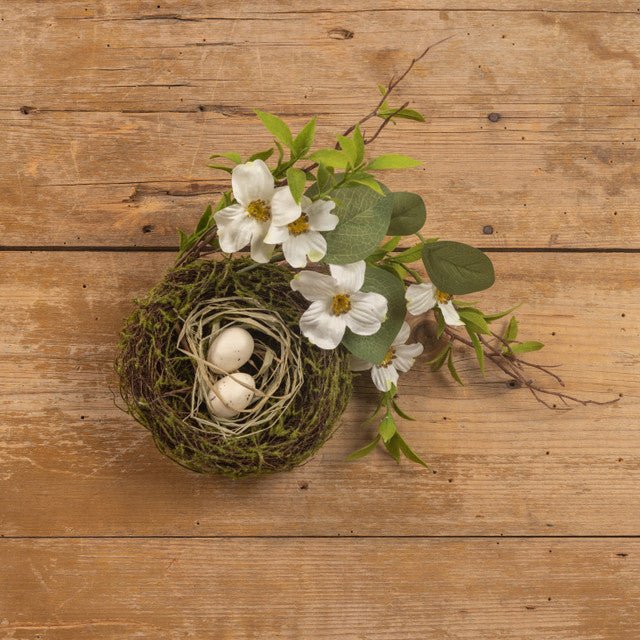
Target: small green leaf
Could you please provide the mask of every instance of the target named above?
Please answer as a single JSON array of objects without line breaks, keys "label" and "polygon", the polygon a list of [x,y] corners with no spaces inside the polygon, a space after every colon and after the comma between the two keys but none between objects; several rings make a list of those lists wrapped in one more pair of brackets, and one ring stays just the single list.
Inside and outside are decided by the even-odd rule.
[{"label": "small green leaf", "polygon": [[422,162],[402,154],[388,154],[377,157],[368,164],[367,169],[374,170],[382,170],[399,169],[412,168],[421,165]]},{"label": "small green leaf", "polygon": [[239,153],[233,152],[228,152],[226,153],[216,154],[212,154],[208,159],[224,158],[229,160],[236,164],[242,164],[242,159]]},{"label": "small green leaf", "polygon": [[489,335],[491,332],[487,323],[482,314],[478,311],[472,308],[462,308],[457,310],[460,317],[466,325],[466,327],[476,333]]},{"label": "small green leaf", "polygon": [[294,167],[289,167],[286,173],[287,183],[291,192],[295,202],[299,204],[306,185],[306,175],[304,171]]},{"label": "small green leaf", "polygon": [[395,236],[382,245],[381,249],[385,251],[386,252],[392,251],[396,248],[399,243],[401,239],[401,237],[399,236]]},{"label": "small green leaf", "polygon": [[223,165],[209,164],[208,167],[209,168],[220,170],[230,174],[232,173],[232,168]]},{"label": "small green leaf", "polygon": [[357,162],[358,150],[355,141],[351,138],[341,135],[337,137],[341,149],[343,150],[349,161],[350,166],[355,167],[357,166]]},{"label": "small green leaf", "polygon": [[415,419],[411,417],[402,410],[399,406],[395,400],[392,400],[392,404],[393,408],[397,415],[398,415],[402,418],[411,421],[415,421]]},{"label": "small green leaf", "polygon": [[358,166],[363,162],[365,153],[365,148],[364,139],[359,125],[356,125],[353,135],[353,139],[356,146],[356,166]]},{"label": "small green leaf", "polygon": [[389,235],[410,235],[419,232],[426,222],[426,210],[425,205],[421,197],[417,194],[406,192],[392,192],[393,206],[390,225],[388,231]]},{"label": "small green leaf", "polygon": [[204,232],[208,227],[211,221],[212,215],[212,208],[210,203],[206,208],[198,223],[195,231],[195,235],[198,235]]},{"label": "small green leaf", "polygon": [[505,311],[500,312],[492,314],[484,314],[485,320],[490,323],[497,320],[502,318],[510,314],[521,306],[522,303],[520,303]]},{"label": "small green leaf", "polygon": [[374,451],[381,438],[381,437],[378,433],[373,441],[369,443],[360,449],[348,455],[346,459],[348,461],[354,461],[362,458]]},{"label": "small green leaf", "polygon": [[517,318],[514,315],[510,320],[506,328],[503,336],[503,340],[508,343],[513,341],[517,338],[518,332],[519,327]]},{"label": "small green leaf", "polygon": [[520,343],[509,346],[512,353],[526,353],[540,350],[544,347],[543,343],[535,341],[527,341]]},{"label": "small green leaf", "polygon": [[270,148],[263,151],[257,152],[250,156],[249,160],[251,161],[259,159],[265,161],[269,159],[274,153],[274,149]]},{"label": "small green leaf", "polygon": [[438,371],[444,364],[451,350],[451,344],[447,344],[433,359],[427,362],[431,367],[432,371]]},{"label": "small green leaf", "polygon": [[359,173],[351,176],[350,175],[349,182],[352,182],[363,185],[371,189],[375,192],[381,195],[386,195],[382,187],[378,181],[374,178],[368,174],[363,173]]},{"label": "small green leaf", "polygon": [[396,425],[393,418],[390,414],[386,414],[382,420],[379,425],[378,431],[382,438],[385,443],[389,441],[393,437],[397,430]]},{"label": "small green leaf", "polygon": [[331,149],[321,149],[311,154],[310,159],[318,163],[327,167],[342,169],[346,169],[349,165],[349,160],[347,155],[342,151]]},{"label": "small green leaf", "polygon": [[488,257],[480,250],[462,243],[449,241],[438,241],[424,244],[422,252],[423,262],[433,284],[440,290],[450,294],[462,295],[486,289],[494,284],[495,278],[493,266]]},{"label": "small green leaf", "polygon": [[400,448],[398,440],[399,436],[396,432],[393,437],[389,441],[384,443],[385,447],[390,455],[393,457],[396,462],[400,463]]},{"label": "small green leaf", "polygon": [[231,192],[227,191],[222,194],[222,195],[215,208],[215,212],[219,211],[227,207],[231,204],[232,200],[232,196]]},{"label": "small green leaf", "polygon": [[260,119],[267,130],[279,141],[290,149],[293,149],[294,144],[291,132],[286,123],[277,116],[273,114],[258,110],[256,110],[256,114]]},{"label": "small green leaf", "polygon": [[417,455],[401,437],[398,433],[397,436],[398,445],[401,451],[407,459],[418,464],[419,464],[428,469],[430,468],[428,464]]},{"label": "small green leaf", "polygon": [[460,385],[465,386],[457,371],[454,364],[453,359],[453,350],[450,350],[447,361],[447,366],[450,373],[454,380]]},{"label": "small green leaf", "polygon": [[276,139],[275,143],[278,150],[278,157],[277,164],[279,168],[282,164],[284,156],[284,151],[282,146]]},{"label": "small green leaf", "polygon": [[436,318],[437,323],[436,332],[436,339],[440,339],[444,332],[446,328],[446,324],[442,313],[439,307],[434,308],[434,314]]},{"label": "small green leaf", "polygon": [[179,251],[182,252],[188,247],[189,241],[189,237],[185,232],[180,229],[178,229],[179,239]]},{"label": "small green leaf", "polygon": [[314,141],[317,117],[315,116],[309,121],[305,125],[296,137],[293,143],[294,150],[297,157],[301,157],[305,155],[311,147]]},{"label": "small green leaf", "polygon": [[480,370],[484,376],[485,373],[485,356],[483,348],[481,343],[476,333],[475,333],[467,327],[467,331],[473,344]]},{"label": "small green leaf", "polygon": [[393,261],[398,262],[405,264],[412,263],[417,261],[421,259],[422,253],[422,243],[419,243],[392,257]]}]

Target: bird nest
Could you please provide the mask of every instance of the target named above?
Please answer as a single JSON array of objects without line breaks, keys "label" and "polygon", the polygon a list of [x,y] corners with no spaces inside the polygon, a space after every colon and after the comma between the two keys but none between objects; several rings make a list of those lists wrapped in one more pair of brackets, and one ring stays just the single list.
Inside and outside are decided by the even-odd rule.
[{"label": "bird nest", "polygon": [[[220,473],[234,477],[288,470],[306,461],[330,436],[351,395],[351,377],[347,353],[341,348],[330,351],[319,350],[301,337],[297,323],[306,303],[289,285],[291,275],[288,270],[274,264],[258,265],[246,259],[199,260],[169,270],[161,282],[140,301],[122,329],[116,366],[120,381],[120,391],[130,413],[151,432],[160,451],[187,468],[198,472]],[[210,343],[222,331],[231,326],[239,326],[249,331],[256,342],[253,356],[241,370],[250,373],[256,381],[255,398],[247,408],[231,419],[212,414],[210,392],[217,379],[226,373],[207,361],[206,354]]]}]

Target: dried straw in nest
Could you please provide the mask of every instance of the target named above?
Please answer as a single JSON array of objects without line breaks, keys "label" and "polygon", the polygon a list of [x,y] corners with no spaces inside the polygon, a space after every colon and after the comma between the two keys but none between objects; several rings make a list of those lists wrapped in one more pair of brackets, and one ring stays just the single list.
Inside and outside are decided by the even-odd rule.
[{"label": "dried straw in nest", "polygon": [[[220,473],[234,477],[288,470],[306,461],[330,436],[351,395],[351,378],[347,353],[340,348],[332,351],[321,351],[301,338],[298,326],[299,317],[306,307],[304,300],[290,289],[291,271],[276,265],[256,265],[245,259],[220,261],[199,259],[170,270],[161,282],[141,300],[123,327],[116,364],[122,396],[131,415],[151,432],[160,451],[187,468],[199,472]],[[245,327],[254,336],[256,351],[246,370],[256,378],[258,395],[245,413],[229,420],[209,414],[206,393],[219,373],[204,361],[210,338],[229,324]]]}]

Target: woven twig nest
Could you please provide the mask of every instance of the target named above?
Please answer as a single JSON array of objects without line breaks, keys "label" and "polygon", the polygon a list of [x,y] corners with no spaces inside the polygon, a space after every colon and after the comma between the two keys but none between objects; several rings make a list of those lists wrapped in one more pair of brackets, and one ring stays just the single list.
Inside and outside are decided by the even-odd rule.
[{"label": "woven twig nest", "polygon": [[[195,471],[240,476],[288,470],[306,461],[330,436],[351,395],[351,377],[347,353],[341,348],[330,351],[319,350],[301,337],[298,326],[299,319],[306,306],[304,300],[289,287],[291,272],[274,264],[256,265],[247,259],[233,260],[197,260],[169,271],[163,280],[141,300],[123,328],[116,365],[122,396],[130,413],[151,432],[160,451],[182,465]],[[251,333],[256,345],[252,358],[245,366],[257,382],[255,400],[234,418],[218,418],[211,411],[209,390],[223,373],[207,362],[206,355],[209,343],[228,326],[240,326]]]}]

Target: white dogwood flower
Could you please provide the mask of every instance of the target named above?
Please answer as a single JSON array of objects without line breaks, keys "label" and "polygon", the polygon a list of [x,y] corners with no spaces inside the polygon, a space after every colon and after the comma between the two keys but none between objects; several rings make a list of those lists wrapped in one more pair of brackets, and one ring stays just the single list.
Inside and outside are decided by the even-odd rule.
[{"label": "white dogwood flower", "polygon": [[351,367],[352,371],[363,371],[371,369],[371,375],[373,382],[377,389],[383,392],[389,391],[394,384],[397,388],[399,372],[406,372],[410,370],[416,359],[423,351],[423,345],[419,343],[405,344],[410,334],[410,328],[407,322],[404,322],[397,336],[382,361],[377,365],[352,356]]},{"label": "white dogwood flower", "polygon": [[380,294],[372,292],[365,293],[360,290],[364,282],[366,266],[364,261],[343,265],[329,265],[331,276],[310,271],[299,272],[291,282],[292,289],[301,293],[311,304],[301,317],[300,322],[301,331],[313,344],[323,349],[333,349],[339,345],[347,328],[357,335],[373,335],[378,331],[386,316],[388,304],[386,298]]},{"label": "white dogwood flower", "polygon": [[446,324],[452,326],[463,326],[464,324],[459,315],[452,301],[453,296],[439,290],[431,283],[423,283],[421,284],[413,284],[408,287],[406,293],[407,309],[410,314],[415,315],[421,314],[437,306],[441,311]]},{"label": "white dogwood flower", "polygon": [[339,217],[331,213],[335,205],[334,201],[327,200],[320,200],[313,202],[307,197],[303,195],[301,199],[301,215],[295,220],[285,225],[279,226],[274,222],[271,226],[265,238],[265,242],[272,244],[282,243],[282,249],[286,260],[293,268],[304,268],[307,264],[307,258],[312,262],[317,262],[325,256],[327,249],[327,242],[320,232],[333,230],[338,225]]},{"label": "white dogwood flower", "polygon": [[285,225],[299,218],[301,214],[301,207],[295,201],[288,186],[275,188],[274,178],[264,161],[259,159],[235,166],[232,172],[232,190],[236,202],[214,214],[214,218],[218,227],[219,240],[222,251],[230,253],[241,250],[249,244],[252,260],[263,263],[268,262],[275,246],[264,241],[271,224]]}]

